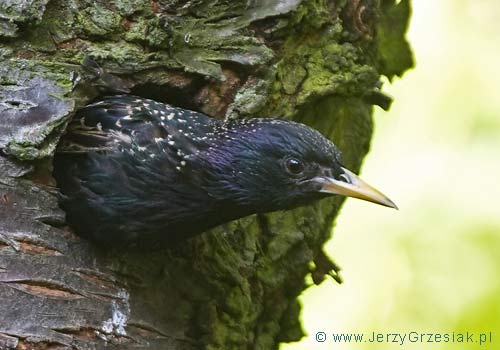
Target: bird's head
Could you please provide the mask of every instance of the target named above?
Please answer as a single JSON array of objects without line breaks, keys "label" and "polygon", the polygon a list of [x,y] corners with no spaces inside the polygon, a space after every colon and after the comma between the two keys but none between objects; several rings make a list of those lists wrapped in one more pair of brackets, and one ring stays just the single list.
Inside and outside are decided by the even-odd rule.
[{"label": "bird's head", "polygon": [[366,183],[339,163],[340,153],[334,144],[315,130],[305,125],[295,122],[272,119],[251,119],[240,121],[233,121],[225,124],[217,132],[219,141],[203,155],[206,172],[204,176],[209,194],[214,197],[249,208],[249,211],[261,212],[293,208],[327,196],[335,194],[362,199],[393,208],[397,208],[395,204],[383,194]]}]

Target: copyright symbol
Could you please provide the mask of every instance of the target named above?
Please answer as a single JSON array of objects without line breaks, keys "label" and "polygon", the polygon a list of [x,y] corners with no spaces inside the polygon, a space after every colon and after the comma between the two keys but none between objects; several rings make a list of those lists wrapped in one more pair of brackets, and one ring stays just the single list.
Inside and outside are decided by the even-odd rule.
[{"label": "copyright symbol", "polygon": [[325,342],[326,340],[326,333],[322,332],[317,332],[315,337],[317,342]]}]

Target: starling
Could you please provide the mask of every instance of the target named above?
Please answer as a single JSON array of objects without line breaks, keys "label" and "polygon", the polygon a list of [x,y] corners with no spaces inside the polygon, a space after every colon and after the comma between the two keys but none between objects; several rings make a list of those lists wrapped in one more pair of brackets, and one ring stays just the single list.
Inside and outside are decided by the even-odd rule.
[{"label": "starling", "polygon": [[61,191],[60,205],[66,211],[68,224],[80,235],[94,241],[112,244],[140,245],[165,241],[171,243],[183,240],[226,222],[252,214],[294,208],[333,194],[355,197],[390,207],[396,208],[395,204],[385,196],[365,183],[340,163],[340,153],[336,146],[317,131],[303,124],[277,119],[263,118],[221,121],[200,113],[129,95],[119,95],[105,98],[78,111],[70,123],[57,150],[54,162],[54,175]]}]

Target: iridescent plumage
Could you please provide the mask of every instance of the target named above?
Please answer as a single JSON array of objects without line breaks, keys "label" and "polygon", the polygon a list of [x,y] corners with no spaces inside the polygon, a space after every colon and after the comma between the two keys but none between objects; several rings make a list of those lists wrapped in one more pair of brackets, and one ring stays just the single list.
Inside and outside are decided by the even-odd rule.
[{"label": "iridescent plumage", "polygon": [[[67,214],[67,221],[80,235],[102,242],[142,245],[162,241],[174,242],[185,239],[225,222],[251,214],[293,208],[334,193],[342,194],[342,187],[353,187],[358,178],[341,166],[339,160],[340,154],[335,145],[315,130],[302,124],[276,119],[251,119],[222,122],[200,113],[137,97],[124,95],[111,97],[90,105],[79,111],[70,124],[56,154],[54,174],[62,193],[61,205]],[[391,202],[385,197],[372,198],[363,193],[363,198],[391,206]]]}]

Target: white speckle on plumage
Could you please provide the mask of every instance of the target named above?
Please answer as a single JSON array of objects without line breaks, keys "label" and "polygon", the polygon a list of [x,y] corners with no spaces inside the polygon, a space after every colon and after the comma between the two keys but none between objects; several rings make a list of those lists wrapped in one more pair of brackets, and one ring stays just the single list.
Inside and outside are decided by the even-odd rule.
[{"label": "white speckle on plumage", "polygon": [[161,120],[165,120],[165,116],[162,115],[160,118]]},{"label": "white speckle on plumage", "polygon": [[161,138],[156,138],[154,139],[156,143],[159,143],[164,140]]},{"label": "white speckle on plumage", "polygon": [[181,166],[183,166],[183,168],[186,164],[186,160],[185,162],[184,160],[180,162]]},{"label": "white speckle on plumage", "polygon": [[176,169],[177,171],[181,171],[181,168],[178,166],[176,166]]},{"label": "white speckle on plumage", "polygon": [[173,141],[168,141],[169,146],[170,145],[174,145],[176,143]]},{"label": "white speckle on plumage", "polygon": [[102,124],[103,123],[99,122],[98,121],[97,126],[98,131],[102,131]]},{"label": "white speckle on plumage", "polygon": [[122,125],[120,121],[121,120],[117,120],[115,123],[116,126],[121,127],[122,127]]},{"label": "white speckle on plumage", "polygon": [[123,120],[127,120],[128,121],[133,119],[130,115],[126,115],[128,116],[123,117]]},{"label": "white speckle on plumage", "polygon": [[147,148],[143,146],[139,146],[136,148],[140,151],[145,151],[146,149]]},{"label": "white speckle on plumage", "polygon": [[130,144],[132,143],[132,139],[130,136],[118,131],[114,130],[110,130],[109,133],[109,134],[115,142],[124,142]]},{"label": "white speckle on plumage", "polygon": [[174,118],[175,114],[174,113],[170,113],[167,117],[168,120],[172,120]]},{"label": "white speckle on plumage", "polygon": [[178,119],[178,122],[182,123],[186,123],[187,121],[184,119]]}]

